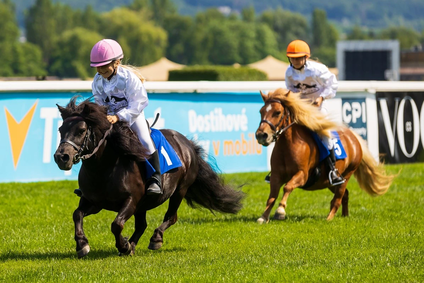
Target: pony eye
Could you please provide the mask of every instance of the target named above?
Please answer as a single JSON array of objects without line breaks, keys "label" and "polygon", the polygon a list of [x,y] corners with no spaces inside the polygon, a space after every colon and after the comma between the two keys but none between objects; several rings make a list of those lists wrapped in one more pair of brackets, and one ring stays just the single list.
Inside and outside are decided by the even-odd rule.
[{"label": "pony eye", "polygon": [[281,111],[277,111],[273,113],[273,117],[279,117],[281,115]]}]

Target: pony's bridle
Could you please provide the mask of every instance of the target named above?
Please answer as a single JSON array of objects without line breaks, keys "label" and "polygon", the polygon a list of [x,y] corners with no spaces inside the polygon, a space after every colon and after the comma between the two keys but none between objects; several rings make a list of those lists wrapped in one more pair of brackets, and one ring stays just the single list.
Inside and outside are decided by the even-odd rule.
[{"label": "pony's bridle", "polygon": [[[90,139],[94,145],[95,143],[95,136],[92,130],[91,126],[88,126],[88,130],[86,132],[83,142],[80,147],[77,145],[72,141],[68,139],[62,139],[59,144],[65,143],[70,144],[77,152],[74,156],[73,160],[73,164],[77,164],[80,160],[85,160],[93,156],[104,142],[111,131],[113,127],[113,124],[111,124],[110,127],[105,133],[93,151],[89,154],[81,155],[84,150],[89,150],[88,146],[88,142]],[[64,121],[64,122],[69,119],[72,119],[84,121],[84,119],[80,116],[72,116]],[[90,137],[90,136],[92,136],[91,140]]]},{"label": "pony's bridle", "polygon": [[[275,99],[271,99],[266,101],[266,104],[271,103],[277,103],[281,104],[284,108],[284,112],[280,119],[277,123],[276,125],[272,124],[269,120],[264,119],[260,121],[260,125],[263,123],[267,123],[274,132],[273,137],[273,141],[277,140],[281,134],[291,127],[291,126],[296,123],[294,121],[290,123],[290,116],[291,114],[289,109],[283,105],[283,103],[279,100]],[[288,125],[283,128],[279,125],[283,123],[284,117],[286,117],[286,121],[285,124]]]}]

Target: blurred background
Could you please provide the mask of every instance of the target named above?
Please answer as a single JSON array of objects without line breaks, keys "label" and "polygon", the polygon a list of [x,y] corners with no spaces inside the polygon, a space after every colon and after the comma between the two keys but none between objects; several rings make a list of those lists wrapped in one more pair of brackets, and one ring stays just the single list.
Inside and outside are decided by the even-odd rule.
[{"label": "blurred background", "polygon": [[[305,1],[275,0],[259,1],[247,0],[128,0],[0,0],[0,80],[35,80],[76,79],[87,80],[94,76],[96,70],[89,67],[89,53],[94,43],[103,38],[112,38],[121,43],[125,54],[124,63],[140,67],[147,80],[168,80],[168,70],[182,69],[187,66],[229,66],[233,68],[244,66],[264,71],[268,80],[283,80],[287,61],[285,50],[288,43],[295,39],[303,39],[310,44],[313,58],[325,64],[338,76],[341,63],[343,70],[349,73],[347,65],[361,63],[367,68],[375,64],[374,59],[378,57],[378,64],[388,64],[389,72],[372,77],[360,77],[352,75],[352,79],[405,80],[422,80],[424,76],[424,54],[422,49],[424,41],[424,1],[418,0],[397,1],[393,0],[374,0]],[[357,54],[341,56],[340,50],[350,51],[359,49],[346,41],[367,41],[395,40],[399,47],[384,49],[385,43],[370,45]],[[344,73],[340,76],[347,81],[350,76]]]}]

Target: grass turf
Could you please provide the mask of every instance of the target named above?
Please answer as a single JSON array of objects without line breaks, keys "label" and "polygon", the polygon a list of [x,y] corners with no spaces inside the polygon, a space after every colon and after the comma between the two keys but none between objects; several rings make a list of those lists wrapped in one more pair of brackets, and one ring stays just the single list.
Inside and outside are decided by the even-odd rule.
[{"label": "grass turf", "polygon": [[[212,214],[204,209],[191,209],[184,202],[179,209],[179,221],[164,233],[164,246],[159,251],[149,251],[147,247],[154,228],[159,227],[168,203],[147,213],[148,226],[137,247],[135,256],[118,258],[110,225],[117,213],[106,211],[84,218],[84,229],[90,243],[91,251],[85,258],[78,260],[75,251],[74,232],[72,214],[79,200],[73,193],[78,183],[71,181],[28,183],[0,183],[0,282],[225,282],[335,282],[424,282],[424,215],[423,164],[388,165],[387,169],[393,174],[403,169],[385,196],[373,198],[361,191],[353,177],[348,185],[350,196],[349,207],[351,216],[343,218],[340,210],[332,222],[326,221],[332,194],[329,190],[309,192],[298,189],[293,192],[288,200],[287,219],[283,221],[271,220],[270,224],[258,225],[255,220],[262,214],[270,188],[263,180],[265,173],[247,173],[222,175],[226,181],[236,186],[244,184],[243,191],[247,194],[243,208],[238,215]],[[132,217],[125,226],[123,234],[129,236],[134,230],[134,221]]]}]

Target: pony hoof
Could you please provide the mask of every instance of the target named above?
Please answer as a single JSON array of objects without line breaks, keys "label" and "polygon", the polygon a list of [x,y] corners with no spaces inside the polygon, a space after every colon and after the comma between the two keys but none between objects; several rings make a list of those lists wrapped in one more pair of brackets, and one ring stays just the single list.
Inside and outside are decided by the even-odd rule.
[{"label": "pony hoof", "polygon": [[121,256],[133,255],[134,253],[133,248],[132,250],[132,245],[129,243],[127,243],[127,251],[123,252],[119,252],[118,255]]},{"label": "pony hoof", "polygon": [[285,220],[286,216],[286,213],[284,208],[280,207],[276,210],[276,211],[274,215],[274,219],[277,220]]},{"label": "pony hoof", "polygon": [[87,246],[84,246],[81,250],[77,251],[78,258],[81,258],[85,256],[90,252],[90,248],[89,245],[85,245]]},{"label": "pony hoof", "polygon": [[257,219],[257,223],[260,224],[260,225],[265,223],[265,224],[269,222],[269,220],[264,219],[266,218],[261,217]]},{"label": "pony hoof", "polygon": [[150,242],[148,248],[148,249],[153,250],[157,250],[161,248],[163,244],[162,242]]}]

